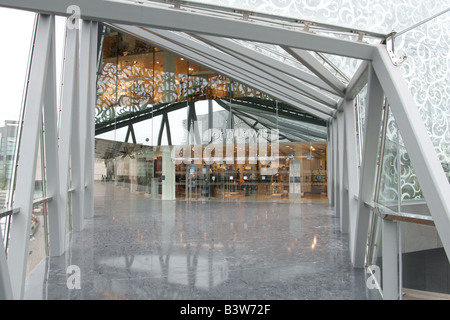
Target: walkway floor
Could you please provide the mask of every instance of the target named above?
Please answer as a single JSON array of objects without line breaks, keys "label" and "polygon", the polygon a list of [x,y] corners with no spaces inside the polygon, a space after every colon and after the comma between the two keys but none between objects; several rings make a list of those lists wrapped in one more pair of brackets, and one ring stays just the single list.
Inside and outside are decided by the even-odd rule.
[{"label": "walkway floor", "polygon": [[[25,292],[25,299],[150,299],[231,300],[353,299],[362,300],[379,298],[378,293],[366,287],[366,276],[363,269],[355,269],[351,266],[348,248],[348,235],[339,233],[339,221],[327,203],[217,202],[153,201],[141,195],[133,194],[112,185],[97,183],[95,187],[95,217],[87,221],[83,232],[71,232],[69,248],[64,256],[47,258],[28,276]],[[75,271],[66,272],[68,266],[75,266]]]}]

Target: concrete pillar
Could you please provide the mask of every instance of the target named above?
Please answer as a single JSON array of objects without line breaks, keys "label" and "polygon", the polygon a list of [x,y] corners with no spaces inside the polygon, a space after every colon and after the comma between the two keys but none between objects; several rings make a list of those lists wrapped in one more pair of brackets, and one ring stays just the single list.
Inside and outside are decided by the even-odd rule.
[{"label": "concrete pillar", "polygon": [[162,152],[162,200],[175,200],[175,164],[172,160],[171,156],[172,152],[172,146],[161,146]]}]

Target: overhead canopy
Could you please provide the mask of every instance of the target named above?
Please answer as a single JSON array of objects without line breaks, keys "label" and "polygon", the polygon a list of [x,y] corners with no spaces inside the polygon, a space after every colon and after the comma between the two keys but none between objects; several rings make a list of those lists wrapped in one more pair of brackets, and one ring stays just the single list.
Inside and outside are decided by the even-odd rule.
[{"label": "overhead canopy", "polygon": [[262,92],[325,121],[332,118],[347,90],[349,76],[333,63],[328,54],[345,57],[354,60],[354,72],[362,60],[371,60],[375,48],[375,44],[385,40],[386,35],[369,31],[257,12],[234,10],[226,7],[183,1],[104,1],[92,0],[60,1],[56,2],[48,0],[30,3],[28,1],[3,1],[3,5],[31,10],[68,16],[68,6],[78,6],[81,18],[101,22],[169,51],[253,88],[257,87]]}]

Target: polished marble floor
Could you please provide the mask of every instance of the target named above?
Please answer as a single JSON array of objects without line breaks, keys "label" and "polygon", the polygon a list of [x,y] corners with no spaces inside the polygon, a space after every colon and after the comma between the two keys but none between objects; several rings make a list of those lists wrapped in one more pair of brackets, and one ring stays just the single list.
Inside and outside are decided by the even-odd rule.
[{"label": "polished marble floor", "polygon": [[142,299],[239,300],[333,300],[338,299],[355,300],[378,299],[378,293],[366,288],[366,275],[363,269],[355,269],[351,266],[348,248],[348,236],[339,232],[339,220],[326,202],[287,203],[271,202],[159,201],[149,199],[108,184],[97,183],[95,187],[95,214],[93,219],[86,220],[84,231],[71,233],[69,248],[64,256],[47,258],[33,270],[27,279],[25,291],[25,299],[122,299],[138,300]]}]

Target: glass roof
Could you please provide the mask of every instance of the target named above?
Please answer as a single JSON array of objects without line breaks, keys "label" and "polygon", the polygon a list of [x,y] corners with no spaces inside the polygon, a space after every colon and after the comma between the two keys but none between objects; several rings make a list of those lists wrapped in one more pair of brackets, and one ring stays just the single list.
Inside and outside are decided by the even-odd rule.
[{"label": "glass roof", "polygon": [[[371,1],[347,0],[208,0],[184,1],[180,0],[116,0],[139,6],[162,7],[223,18],[242,20],[262,25],[302,32],[311,32],[318,35],[371,44],[383,43],[392,32],[396,55],[401,57],[404,52],[408,58],[400,65],[403,75],[407,81],[442,163],[449,163],[450,155],[448,145],[449,124],[448,103],[448,79],[449,62],[448,49],[450,9],[448,0],[377,0]],[[266,90],[266,94],[295,105],[317,116],[333,116],[329,109],[336,109],[336,105],[330,101],[340,102],[347,85],[360,65],[362,60],[329,54],[303,50],[301,57],[287,47],[264,43],[231,39],[216,40],[200,33],[188,34],[178,31],[170,31],[161,37],[171,42],[166,50],[171,51],[171,45],[182,41],[188,55],[198,50],[197,45],[211,53],[214,47],[220,56],[213,58],[222,62],[235,61],[233,57],[229,58],[230,52],[242,48],[250,51],[253,59],[243,54],[236,59],[245,64],[250,59],[249,65],[266,56],[279,63],[284,64],[280,74],[296,78],[294,82],[285,77],[280,82],[276,81],[279,85],[295,84],[297,92],[282,89]],[[242,82],[251,78],[248,84],[251,88],[253,82],[262,80],[248,75],[235,79]],[[275,66],[268,71],[264,67],[265,63],[261,63],[256,71],[266,72],[279,71]],[[314,95],[318,99],[313,102],[298,97],[290,98],[298,94],[309,99]],[[305,91],[303,85],[313,85],[315,90]],[[295,68],[296,75],[290,74],[286,66]],[[180,36],[187,38],[195,44],[180,40]],[[273,81],[278,76],[263,75]],[[202,62],[203,57],[192,59],[197,63]],[[307,60],[314,57],[314,65],[309,64]],[[226,46],[236,44],[238,48],[230,49]],[[302,83],[297,82],[297,73],[303,73],[299,78]],[[317,79],[325,81],[325,86],[321,83]],[[364,114],[364,109],[360,108],[360,114]],[[439,126],[434,125],[437,121],[441,122]],[[314,81],[310,81],[313,72]],[[261,56],[254,55],[257,51]],[[231,72],[229,77],[234,78]]]},{"label": "glass roof", "polygon": [[414,24],[434,15],[449,6],[448,0],[434,0],[430,1],[420,0],[374,0],[370,1],[352,0],[235,0],[198,0],[194,1],[188,0],[185,3],[214,5],[261,13],[312,21],[345,27],[365,30],[387,34],[394,30],[398,32],[407,28]]}]

